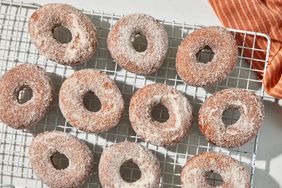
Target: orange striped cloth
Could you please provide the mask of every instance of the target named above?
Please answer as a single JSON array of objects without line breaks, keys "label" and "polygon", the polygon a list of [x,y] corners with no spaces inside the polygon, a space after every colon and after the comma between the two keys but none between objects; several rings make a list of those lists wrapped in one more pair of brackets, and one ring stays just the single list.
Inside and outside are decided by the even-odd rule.
[{"label": "orange striped cloth", "polygon": [[[282,0],[209,0],[209,1],[215,12],[223,24],[224,26],[237,29],[247,30],[265,33],[270,35],[271,39],[271,45],[268,66],[263,82],[266,92],[271,95],[277,98],[282,98],[282,51],[281,47],[282,43]],[[251,51],[244,51],[244,56],[248,57],[252,57],[256,59],[264,59],[266,55],[266,52],[259,52],[257,51],[252,54]],[[267,43],[265,38],[256,38],[255,47],[262,49],[266,49]],[[263,70],[264,66],[262,62],[252,61],[252,67],[255,69],[259,69]],[[250,36],[245,39],[245,46],[253,47],[253,40]],[[242,35],[236,38],[238,42],[242,42],[244,36]]]}]

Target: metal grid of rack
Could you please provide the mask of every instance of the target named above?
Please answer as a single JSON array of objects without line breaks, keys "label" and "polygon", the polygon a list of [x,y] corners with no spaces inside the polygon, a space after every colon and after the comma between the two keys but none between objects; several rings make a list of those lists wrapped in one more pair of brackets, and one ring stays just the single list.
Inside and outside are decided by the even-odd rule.
[{"label": "metal grid of rack", "polygon": [[[240,51],[236,68],[225,80],[215,86],[202,88],[186,85],[178,76],[175,69],[175,59],[177,48],[183,38],[201,26],[159,20],[165,27],[169,37],[169,48],[166,60],[160,69],[155,73],[148,76],[137,75],[123,70],[112,60],[107,49],[106,40],[109,30],[120,17],[113,14],[99,13],[92,11],[82,11],[91,18],[96,27],[99,41],[97,52],[87,63],[73,67],[59,65],[47,59],[39,53],[30,40],[28,33],[28,23],[29,17],[40,5],[4,0],[0,0],[0,76],[16,65],[25,63],[36,64],[44,68],[53,78],[56,88],[56,100],[43,120],[30,130],[15,130],[0,122],[0,183],[22,187],[47,187],[36,176],[29,165],[28,154],[29,146],[34,136],[42,131],[53,130],[64,131],[86,141],[93,152],[95,157],[95,168],[93,174],[82,187],[100,187],[97,170],[100,155],[103,149],[111,144],[127,140],[139,143],[150,149],[160,160],[162,171],[162,176],[160,187],[180,187],[180,171],[186,160],[195,155],[207,151],[215,151],[229,155],[240,161],[252,174],[251,184],[253,180],[256,153],[258,137],[241,147],[230,149],[220,148],[208,143],[200,133],[197,127],[197,113],[204,100],[216,91],[226,88],[235,87],[243,88],[254,92],[264,98],[264,92],[261,81],[256,74],[263,71],[252,68],[251,63],[255,61],[263,63],[266,67],[268,60],[270,40],[266,34],[230,29],[234,36],[242,35],[244,39],[248,36],[253,39],[253,46],[246,46],[245,41],[237,45]],[[96,69],[106,72],[116,83],[122,92],[126,102],[125,115],[119,124],[108,132],[97,134],[90,134],[78,130],[67,123],[61,113],[58,106],[58,91],[63,80],[77,70],[85,68]],[[128,118],[128,103],[133,93],[139,88],[151,83],[165,83],[183,92],[188,98],[193,106],[194,118],[194,123],[188,135],[182,142],[174,146],[166,147],[156,146],[142,141],[131,128]],[[121,169],[121,173],[126,175],[128,181],[137,179],[140,173],[134,165],[127,165]],[[223,120],[228,124],[235,122],[239,115],[236,111],[232,110],[223,114]],[[167,111],[159,107],[152,113],[156,119],[161,121],[167,118]],[[209,49],[202,50],[198,57],[202,62],[211,59],[213,54]],[[269,45],[264,49],[256,48],[256,40],[259,36],[266,39]],[[138,37],[133,44],[136,49],[142,50],[146,46],[144,39]],[[220,177],[211,173],[207,178],[212,185],[220,185]],[[97,101],[90,97],[86,97],[85,104],[88,108],[95,108]],[[260,59],[253,57],[254,51],[263,51],[266,55]],[[28,91],[22,90],[18,98],[24,98],[28,95]],[[57,156],[56,165],[64,163],[64,158]],[[244,51],[251,51],[251,57],[246,57]]]}]

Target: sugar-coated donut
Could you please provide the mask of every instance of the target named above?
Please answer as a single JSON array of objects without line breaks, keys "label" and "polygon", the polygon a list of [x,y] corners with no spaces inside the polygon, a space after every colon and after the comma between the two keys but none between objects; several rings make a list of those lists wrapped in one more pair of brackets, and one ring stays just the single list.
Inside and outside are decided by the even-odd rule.
[{"label": "sugar-coated donut", "polygon": [[[244,144],[254,137],[258,132],[260,128],[263,121],[264,115],[264,106],[260,98],[253,93],[242,89],[234,88],[229,89],[225,89],[221,91],[215,93],[204,102],[199,111],[199,128],[209,142],[221,147],[236,147],[240,146]],[[222,120],[222,115],[224,111],[233,108],[237,108],[240,112],[240,119],[235,123],[226,127]]]},{"label": "sugar-coated donut", "polygon": [[205,173],[211,171],[221,175],[223,181],[222,185],[215,187],[222,188],[250,188],[250,175],[248,171],[241,165],[239,161],[236,160],[229,156],[213,152],[205,152],[193,157],[189,160],[186,163],[182,170],[181,175],[181,182],[183,188],[213,188],[214,186],[209,185],[206,180]]},{"label": "sugar-coated donut", "polygon": [[[69,123],[73,126],[84,131],[89,132],[101,132],[106,131],[115,126],[121,119],[124,108],[124,101],[122,95],[120,91],[112,79],[109,78],[105,73],[98,71],[90,69],[85,69],[76,72],[64,81],[61,87],[59,95],[59,105],[62,113]],[[92,112],[86,109],[86,108],[83,104],[83,98],[85,94],[90,91],[91,91],[97,96],[101,103],[101,109],[96,112]]]},{"label": "sugar-coated donut", "polygon": [[[165,59],[168,48],[168,37],[166,32],[163,26],[154,18],[148,15],[142,14],[132,14],[124,17],[119,20],[113,27],[108,36],[107,41],[108,48],[114,60],[123,68],[129,71],[134,73],[147,75],[154,72],[161,66]],[[138,33],[146,37],[147,41],[147,49],[143,52],[139,52],[135,50],[133,46],[131,41]]]},{"label": "sugar-coated donut", "polygon": [[[132,127],[137,134],[139,136],[146,141],[150,142],[157,145],[172,145],[177,143],[181,141],[183,137],[185,137],[193,121],[192,108],[188,100],[185,96],[175,89],[165,84],[152,84],[144,87],[138,90],[132,97],[130,102],[129,111],[129,117]],[[169,117],[167,121],[162,123],[154,120],[151,114],[154,107],[160,103],[168,109]]]},{"label": "sugar-coated donut", "polygon": [[[203,86],[212,85],[225,79],[231,72],[235,67],[238,53],[236,41],[230,32],[224,28],[220,27],[216,27],[207,27],[199,29],[193,32],[183,39],[179,47],[177,52],[176,63],[176,69],[178,74],[183,81],[190,85],[197,86]],[[212,50],[214,52],[214,56],[212,60],[206,64],[198,62],[196,55],[201,50],[206,46],[209,46]]]},{"label": "sugar-coated donut", "polygon": [[[54,88],[50,77],[46,73],[43,69],[35,65],[27,64],[23,64],[15,67],[11,69],[3,75],[0,81],[0,120],[11,127],[18,129],[23,129],[28,128],[37,123],[43,118],[52,102],[54,94]],[[31,99],[22,104],[19,102],[18,97],[19,91],[28,86],[32,91],[32,95]]]},{"label": "sugar-coated donut", "polygon": [[[93,157],[91,151],[85,143],[77,138],[69,134],[61,132],[55,131],[47,132],[41,133],[35,137],[30,146],[29,151],[29,158],[31,166],[37,177],[38,177],[47,185],[52,188],[72,188],[77,187],[85,182],[87,178],[91,175],[94,166]],[[51,158],[56,152],[62,153],[68,158],[69,162],[69,166],[64,169],[56,169],[52,163]]]},{"label": "sugar-coated donut", "polygon": [[[50,59],[58,63],[66,65],[73,65],[83,63],[90,59],[95,52],[97,43],[96,30],[90,19],[81,12],[75,8],[69,5],[65,4],[57,3],[52,4],[47,4],[43,6],[34,12],[31,16],[29,20],[29,32],[31,39],[34,43],[40,52]],[[72,35],[72,39],[69,43],[63,44],[57,41],[54,37],[53,31],[57,26],[62,26],[66,27],[70,31]]]},{"label": "sugar-coated donut", "polygon": [[[105,149],[102,154],[99,164],[99,177],[102,187],[107,188],[134,188],[138,187],[143,188],[141,187],[152,188],[158,188],[160,180],[161,173],[160,168],[160,164],[158,160],[150,151],[139,144],[129,142],[125,142],[117,143]],[[141,173],[141,177],[137,181],[130,183],[123,180],[120,174],[120,168],[122,164],[131,160],[139,167]]]}]

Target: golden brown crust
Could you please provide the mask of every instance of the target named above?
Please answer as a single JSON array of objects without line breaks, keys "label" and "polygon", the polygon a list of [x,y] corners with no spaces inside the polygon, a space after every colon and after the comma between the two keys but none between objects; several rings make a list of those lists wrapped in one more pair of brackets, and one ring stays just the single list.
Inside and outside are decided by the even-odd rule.
[{"label": "golden brown crust", "polygon": [[[105,73],[98,71],[90,69],[85,69],[76,72],[64,81],[61,87],[59,95],[59,105],[62,113],[69,123],[75,127],[87,132],[101,132],[106,131],[117,125],[121,118],[124,110],[124,101],[121,93],[115,83]],[[99,99],[101,103],[101,108],[99,111],[95,112],[88,111],[83,104],[83,97],[88,91],[92,91]]]},{"label": "golden brown crust", "polygon": [[[142,74],[146,75],[150,74],[154,72],[161,66],[165,59],[168,48],[168,37],[166,32],[164,28],[157,20],[150,16],[143,14],[132,14],[124,17],[119,20],[113,27],[108,36],[107,41],[108,48],[112,56],[117,62],[120,66],[129,71],[138,74]],[[140,33],[146,37],[148,43],[147,48],[144,52],[138,52],[134,49],[132,45],[131,40],[135,35]]]},{"label": "golden brown crust", "polygon": [[[231,72],[235,67],[238,53],[236,41],[229,31],[221,27],[207,27],[199,29],[193,32],[183,39],[179,47],[177,52],[176,63],[176,69],[178,74],[183,81],[190,85],[197,86],[203,86],[212,85],[225,79]],[[196,57],[197,53],[206,46],[206,45],[210,47],[214,53],[214,56],[211,62],[206,63],[208,64],[199,63]]]},{"label": "golden brown crust", "polygon": [[[139,136],[146,141],[150,142],[157,145],[173,145],[179,142],[186,136],[191,125],[193,120],[192,108],[189,102],[185,96],[175,89],[165,84],[152,84],[144,87],[138,90],[132,97],[130,102],[129,111],[129,117],[132,127],[137,134]],[[162,104],[167,108],[169,112],[169,118],[165,123],[161,123],[153,119],[151,114],[153,107],[160,103]]]},{"label": "golden brown crust", "polygon": [[[54,93],[54,87],[50,78],[43,69],[35,65],[26,64],[22,64],[15,67],[10,70],[5,74],[3,76],[0,81],[0,117],[1,121],[14,128],[19,129],[23,129],[28,128],[37,123],[43,118],[52,102]],[[18,92],[26,86],[30,87],[32,90],[32,98],[28,101],[22,104],[18,103]]]},{"label": "golden brown crust", "polygon": [[206,172],[212,171],[220,174],[223,180],[223,184],[219,187],[224,188],[250,188],[250,175],[248,171],[236,160],[228,156],[222,154],[211,152],[205,152],[193,157],[187,161],[181,172],[181,182],[183,188],[213,188],[214,186],[209,185],[206,180],[205,175]]},{"label": "golden brown crust", "polygon": [[[91,174],[94,166],[93,160],[93,156],[90,149],[88,147],[84,142],[69,134],[61,132],[55,131],[47,132],[41,133],[35,137],[30,146],[29,151],[29,158],[31,166],[37,177],[38,177],[47,185],[52,188],[75,188],[84,183]],[[69,161],[69,165],[67,168],[59,170],[54,167],[51,161],[51,156],[57,152],[62,153],[67,157]]]},{"label": "golden brown crust", "polygon": [[[238,147],[244,144],[253,138],[258,132],[262,124],[264,116],[264,107],[262,102],[260,98],[253,93],[242,89],[234,88],[230,88],[215,93],[204,102],[199,111],[199,129],[205,136],[208,141],[218,146],[223,147]],[[224,111],[231,108],[238,108],[241,114],[239,120],[235,123],[226,127],[222,120],[222,115]]]},{"label": "golden brown crust", "polygon": [[[69,65],[73,65],[83,63],[90,59],[95,52],[97,43],[96,30],[90,19],[85,16],[78,10],[70,5],[57,3],[45,5],[34,12],[30,18],[29,23],[29,32],[31,39],[34,43],[40,52],[48,58],[61,64]],[[65,44],[61,44],[54,38],[53,33],[54,28],[61,25],[69,29],[72,35],[72,39],[69,43]]]}]

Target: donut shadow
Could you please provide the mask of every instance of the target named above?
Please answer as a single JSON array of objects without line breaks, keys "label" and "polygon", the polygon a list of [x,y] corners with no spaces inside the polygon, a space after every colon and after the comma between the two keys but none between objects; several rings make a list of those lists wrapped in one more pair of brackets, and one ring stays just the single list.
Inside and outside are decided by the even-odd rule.
[{"label": "donut shadow", "polygon": [[[282,186],[277,183],[271,175],[273,171],[277,172],[277,167],[281,168],[277,162],[277,157],[281,155],[282,151],[281,145],[282,145],[281,135],[282,133],[282,125],[281,127],[282,117],[281,119],[282,108],[281,104],[278,99],[269,98],[265,97],[267,99],[263,101],[265,106],[265,117],[264,124],[260,133],[259,138],[258,151],[256,157],[257,162],[258,166],[255,170],[254,182],[254,186],[259,188],[262,187],[272,187],[277,188]],[[278,176],[281,180],[281,174],[280,177]],[[277,173],[275,177],[277,178]]]},{"label": "donut shadow", "polygon": [[34,136],[34,137],[39,134],[46,131],[52,131],[56,130],[58,131],[69,132],[73,131],[74,128],[69,124],[66,121],[60,110],[58,100],[59,102],[59,92],[61,85],[65,79],[64,77],[59,75],[55,73],[48,73],[52,80],[54,87],[54,99],[46,114],[37,124],[33,126],[30,129],[26,130]]},{"label": "donut shadow", "polygon": [[269,176],[269,171],[267,171],[257,168],[255,168],[255,173],[253,187],[260,188],[270,187],[273,188],[280,188],[281,186],[270,174]]},{"label": "donut shadow", "polygon": [[112,58],[109,51],[108,52],[107,41],[107,37],[114,20],[117,20],[117,18],[112,19],[112,18],[107,17],[103,17],[89,14],[85,14],[89,17],[96,28],[98,41],[97,42],[97,48],[95,54],[85,63],[78,65],[72,66],[72,69],[76,71],[78,70],[85,69],[96,69],[110,74],[111,73],[120,71],[122,69]]},{"label": "donut shadow", "polygon": [[258,151],[257,158],[259,160],[264,160],[269,163],[270,163],[272,159],[282,154],[282,150],[281,146],[282,144],[281,136],[282,132],[282,124],[281,126],[282,118],[281,116],[282,112],[282,105],[280,104],[278,99],[274,99],[272,98],[271,97],[272,101],[268,100],[267,99],[263,101],[265,108],[265,117],[259,137]]},{"label": "donut shadow", "polygon": [[151,152],[155,154],[155,155],[158,159],[160,163],[161,171],[161,178],[160,183],[164,188],[175,187],[179,187],[176,185],[181,185],[180,175],[183,166],[181,165],[182,163],[184,164],[186,160],[184,156],[175,157],[174,155],[170,155],[169,153],[164,153],[166,154],[157,151],[151,150]]},{"label": "donut shadow", "polygon": [[258,95],[260,95],[262,91],[261,90],[262,83],[261,82],[258,78],[258,74],[257,74],[256,70],[252,70],[251,65],[241,58],[239,58],[238,57],[236,66],[228,76],[222,81],[211,86],[207,86],[203,87],[206,91],[209,94],[213,94],[214,92],[229,88],[236,88],[247,89],[254,92]]},{"label": "donut shadow", "polygon": [[[136,135],[134,131],[130,125],[129,117],[128,116],[129,102],[132,95],[124,94],[123,93],[123,97],[125,102],[125,106],[124,110],[123,115],[119,123],[108,131],[96,134],[99,137],[104,139],[109,143],[116,143],[128,140],[129,141],[134,141],[134,139],[137,139]],[[118,87],[120,86],[118,82],[116,82]]]},{"label": "donut shadow", "polygon": [[79,187],[83,188],[87,188],[92,186],[97,187],[101,186],[100,183],[98,172],[98,167],[100,159],[103,149],[102,147],[94,143],[93,143],[83,140],[86,144],[91,150],[94,157],[94,167],[90,177],[89,177],[83,185],[79,186]]}]

